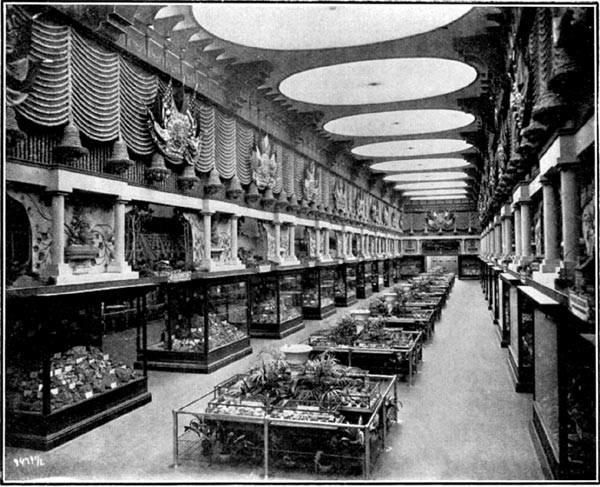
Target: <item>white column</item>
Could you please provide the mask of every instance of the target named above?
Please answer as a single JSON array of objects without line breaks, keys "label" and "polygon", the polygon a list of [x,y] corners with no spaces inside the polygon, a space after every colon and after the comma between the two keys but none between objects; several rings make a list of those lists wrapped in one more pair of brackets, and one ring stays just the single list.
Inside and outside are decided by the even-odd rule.
[{"label": "white column", "polygon": [[497,216],[494,221],[494,225],[495,247],[495,258],[501,258],[503,253],[502,242],[502,232],[501,219]]},{"label": "white column", "polygon": [[[321,248],[321,231],[319,228],[315,228],[315,237],[316,235],[315,250],[317,258],[317,259],[321,260],[323,256],[322,257]],[[328,241],[326,238],[326,245]]]},{"label": "white column", "polygon": [[118,199],[113,207],[114,217],[114,226],[113,230],[114,242],[114,258],[109,266],[108,271],[117,273],[130,271],[130,270],[125,260],[125,210],[126,200]]},{"label": "white column", "polygon": [[[324,235],[324,247],[323,251],[324,257],[328,259],[331,257],[330,252],[330,232],[329,228],[325,228],[323,229]],[[338,251],[339,253],[339,248]]]},{"label": "white column", "polygon": [[505,255],[511,255],[513,246],[513,222],[510,215],[505,217],[506,233],[506,238],[505,242],[504,251]]},{"label": "white column", "polygon": [[231,252],[231,259],[232,263],[236,264],[240,264],[238,257],[238,215],[231,215],[230,224]]},{"label": "white column", "polygon": [[515,261],[518,261],[521,257],[522,238],[521,235],[521,205],[517,204],[514,208],[514,230],[515,252]]},{"label": "white column", "polygon": [[558,217],[558,202],[555,188],[550,180],[546,178],[542,178],[541,182],[543,191],[543,221],[544,255],[544,260],[541,268],[542,272],[546,272],[550,273],[555,272],[560,260],[559,250],[558,231],[559,226]]},{"label": "white column", "polygon": [[62,273],[68,271],[68,265],[64,263],[65,241],[65,197],[66,193],[58,192],[52,193],[52,243],[51,247],[52,255],[52,264],[47,269],[48,276],[57,276]]},{"label": "white column", "polygon": [[275,240],[274,244],[275,248],[274,257],[275,262],[281,263],[281,222],[274,222],[274,240]]},{"label": "white column", "polygon": [[291,224],[289,228],[289,239],[290,245],[289,254],[291,259],[294,260],[296,259],[295,250],[295,231],[296,225]]},{"label": "white column", "polygon": [[579,201],[580,196],[579,189],[576,177],[576,171],[573,163],[560,166],[561,201],[562,223],[563,251],[563,259],[564,267],[569,270],[574,268],[577,265],[579,256],[579,241],[581,233],[580,219],[581,220]]},{"label": "white column", "polygon": [[526,263],[531,262],[532,258],[531,239],[531,224],[530,205],[530,201],[522,201],[520,205],[521,211],[521,240],[522,238],[521,253],[522,257],[521,262]]},{"label": "white column", "polygon": [[204,237],[204,267],[209,270],[211,269],[212,260],[211,257],[212,246],[211,243],[211,213],[209,212],[202,213],[203,217]]}]

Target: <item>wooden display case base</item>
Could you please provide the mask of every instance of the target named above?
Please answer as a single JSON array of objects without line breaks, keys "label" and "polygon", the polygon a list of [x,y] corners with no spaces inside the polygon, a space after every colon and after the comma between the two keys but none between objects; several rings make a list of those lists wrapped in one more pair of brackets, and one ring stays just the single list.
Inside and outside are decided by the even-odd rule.
[{"label": "wooden display case base", "polygon": [[350,306],[358,301],[357,297],[355,296],[352,296],[348,297],[336,297],[335,300],[335,306],[338,307],[346,307]]},{"label": "wooden display case base", "polygon": [[259,328],[260,324],[250,324],[250,336],[254,338],[267,338],[280,339],[288,336],[301,330],[305,327],[302,316],[297,317],[281,324],[276,328],[277,324],[270,324],[265,326],[270,326],[273,328]]},{"label": "wooden display case base", "polygon": [[147,390],[147,378],[143,376],[113,390],[106,391],[80,403],[62,409],[45,416],[40,413],[7,411],[6,420],[6,442],[8,446],[27,448],[38,450],[47,451],[133,410],[151,402],[151,395]]},{"label": "wooden display case base", "polygon": [[556,459],[547,434],[539,416],[535,403],[534,402],[532,410],[532,416],[530,428],[530,431],[536,452],[545,476],[550,480],[558,480],[561,478],[559,461]]},{"label": "wooden display case base", "polygon": [[331,316],[336,313],[335,305],[333,303],[321,308],[303,307],[302,312],[304,319],[317,320],[321,320]]},{"label": "wooden display case base", "polygon": [[479,275],[462,275],[464,276],[459,275],[458,278],[460,280],[478,280],[482,277]]},{"label": "wooden display case base", "polygon": [[[204,353],[194,352],[178,352],[165,350],[147,349],[147,366],[148,370],[190,373],[199,373],[208,374],[244,357],[252,353],[249,338],[246,338],[209,352],[207,357]],[[143,355],[138,355],[138,360],[134,365],[135,368],[142,368]]]},{"label": "wooden display case base", "polygon": [[505,336],[501,328],[498,323],[498,325],[496,325],[496,331],[500,344],[501,348],[507,348],[510,342],[509,338]]},{"label": "wooden display case base", "polygon": [[515,386],[515,391],[519,393],[533,393],[533,382],[530,380],[525,380],[520,377],[519,370],[512,352],[509,347],[508,352],[508,360],[509,370]]}]

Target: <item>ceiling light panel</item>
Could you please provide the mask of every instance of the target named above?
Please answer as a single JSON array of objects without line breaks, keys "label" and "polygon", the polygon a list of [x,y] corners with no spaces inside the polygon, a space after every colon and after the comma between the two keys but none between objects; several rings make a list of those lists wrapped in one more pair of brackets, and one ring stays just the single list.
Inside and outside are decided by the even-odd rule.
[{"label": "ceiling light panel", "polygon": [[429,196],[452,195],[467,195],[467,189],[443,189],[441,190],[436,190],[414,191],[416,190],[411,191],[407,191],[402,194],[407,197],[414,196]]},{"label": "ceiling light panel", "polygon": [[459,61],[439,58],[392,58],[367,60],[314,68],[291,75],[280,83],[279,88],[281,93],[291,99],[302,102],[321,105],[358,105],[387,103],[428,98],[453,92],[469,85],[477,78],[477,71],[472,67]]},{"label": "ceiling light panel", "polygon": [[406,140],[382,142],[359,146],[352,149],[352,153],[356,155],[368,157],[405,157],[427,155],[435,155],[459,152],[469,149],[473,146],[460,139],[416,139],[414,140]]},{"label": "ceiling light panel", "polygon": [[384,177],[384,180],[390,182],[416,182],[441,181],[468,179],[469,177],[466,173],[459,171],[454,171],[450,172],[442,172],[420,173],[407,173],[391,174]]},{"label": "ceiling light panel", "polygon": [[256,48],[278,50],[301,50],[356,46],[402,38],[430,31],[453,22],[467,13],[473,7],[460,5],[372,5],[309,4],[295,5],[290,4],[216,3],[204,3],[192,6],[194,17],[203,28],[215,36],[233,43]]},{"label": "ceiling light panel", "polygon": [[369,168],[374,171],[385,172],[392,172],[396,173],[401,172],[409,172],[447,169],[464,168],[469,166],[469,163],[463,159],[455,158],[439,158],[435,159],[409,159],[393,161],[388,161],[372,164]]},{"label": "ceiling light panel", "polygon": [[422,182],[408,183],[402,184],[398,184],[393,188],[398,191],[417,190],[440,189],[450,189],[465,188],[469,185],[463,180],[457,180],[455,181]]},{"label": "ceiling light panel", "polygon": [[431,133],[462,128],[472,123],[475,119],[474,115],[455,110],[435,109],[426,109],[422,110],[400,110],[384,112],[358,114],[333,120],[325,124],[323,128],[328,132],[339,135],[348,136],[398,136]]}]

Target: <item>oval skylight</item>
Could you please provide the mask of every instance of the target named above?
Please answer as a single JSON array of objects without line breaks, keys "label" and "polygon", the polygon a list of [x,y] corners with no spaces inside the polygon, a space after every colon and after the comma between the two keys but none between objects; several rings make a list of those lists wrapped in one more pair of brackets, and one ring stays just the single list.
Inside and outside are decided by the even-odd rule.
[{"label": "oval skylight", "polygon": [[464,195],[441,195],[439,196],[415,196],[408,198],[412,201],[421,200],[425,200],[429,201],[434,200],[449,200],[462,199],[466,200],[468,198]]},{"label": "oval skylight", "polygon": [[393,188],[400,191],[417,190],[440,189],[452,189],[465,188],[469,185],[463,180],[457,180],[453,181],[426,182],[404,183],[398,184]]},{"label": "oval skylight", "polygon": [[193,16],[203,28],[215,36],[234,43],[257,48],[279,50],[298,50],[356,46],[402,38],[430,31],[453,22],[467,13],[472,7],[460,5],[385,5],[295,4],[285,3],[278,4],[236,3],[204,3],[192,6]]},{"label": "oval skylight", "polygon": [[464,189],[441,189],[439,190],[415,191],[408,191],[403,193],[404,196],[430,196],[449,195],[453,195],[466,194],[468,190]]},{"label": "oval skylight", "polygon": [[467,126],[475,120],[475,116],[457,110],[435,109],[425,109],[421,110],[401,110],[353,115],[336,119],[326,123],[323,128],[330,133],[347,136],[395,136],[431,133],[455,129]]},{"label": "oval skylight", "polygon": [[367,60],[314,68],[291,75],[280,83],[279,88],[282,94],[294,100],[318,105],[357,105],[386,103],[427,98],[453,92],[469,85],[477,78],[477,71],[472,67],[459,61],[439,58],[393,58]]},{"label": "oval skylight", "polygon": [[466,173],[459,171],[453,172],[442,172],[420,173],[409,173],[391,174],[384,177],[384,181],[393,182],[417,182],[438,181],[455,180],[466,179],[469,177]]},{"label": "oval skylight", "polygon": [[408,159],[393,161],[388,161],[372,164],[370,167],[371,170],[381,172],[408,172],[423,171],[445,169],[455,169],[468,167],[469,163],[462,159],[456,158],[439,158],[435,159]]},{"label": "oval skylight", "polygon": [[417,139],[413,140],[404,140],[381,142],[363,145],[353,148],[351,152],[356,155],[370,157],[405,157],[427,155],[435,155],[458,152],[470,149],[472,145],[462,140],[456,139]]}]

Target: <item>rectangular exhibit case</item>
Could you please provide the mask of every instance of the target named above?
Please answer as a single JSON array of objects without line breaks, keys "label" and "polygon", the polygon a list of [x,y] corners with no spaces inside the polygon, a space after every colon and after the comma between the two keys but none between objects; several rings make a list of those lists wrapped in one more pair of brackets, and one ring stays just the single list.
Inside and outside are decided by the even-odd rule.
[{"label": "rectangular exhibit case", "polygon": [[418,275],[424,272],[425,268],[425,255],[412,255],[410,256],[404,256],[400,258],[400,277],[403,279],[413,277]]},{"label": "rectangular exhibit case", "polygon": [[511,330],[511,340],[508,349],[509,353],[508,355],[509,363],[515,385],[516,392],[533,392],[534,370],[534,324],[535,302],[532,298],[532,293],[542,294],[528,286],[517,286],[517,326],[515,330]]},{"label": "rectangular exhibit case", "polygon": [[501,347],[505,348],[509,346],[511,338],[511,323],[513,320],[513,315],[516,315],[517,286],[521,284],[520,278],[508,273],[501,273],[499,281],[499,290],[500,310],[497,330]]},{"label": "rectangular exhibit case", "polygon": [[371,281],[372,261],[368,260],[357,263],[357,299],[365,299],[369,297],[373,294],[372,282]]},{"label": "rectangular exhibit case", "polygon": [[234,276],[232,273],[196,274],[188,281],[163,283],[164,292],[167,298],[167,310],[164,320],[164,329],[154,343],[147,344],[147,335],[144,330],[142,338],[138,338],[138,365],[145,362],[150,370],[156,370],[199,373],[209,373],[251,353],[248,325],[249,319],[247,273],[241,275],[238,270]]},{"label": "rectangular exhibit case", "polygon": [[383,262],[383,287],[385,288],[390,287],[392,271],[392,260],[390,259],[385,259]]},{"label": "rectangular exhibit case", "polygon": [[534,303],[534,335],[535,345],[533,415],[532,420],[535,437],[555,480],[594,480],[596,469],[596,391],[597,381],[595,377],[595,341],[594,326],[580,320],[568,311],[566,307],[544,296],[538,299],[534,293],[529,293]]},{"label": "rectangular exhibit case", "polygon": [[323,265],[306,268],[302,274],[302,314],[305,319],[315,319],[320,320],[335,314],[334,292],[334,283],[335,271],[333,265]]},{"label": "rectangular exhibit case", "polygon": [[495,266],[491,270],[491,314],[492,320],[495,325],[499,326],[500,312],[500,275],[502,272],[502,268]]},{"label": "rectangular exhibit case", "polygon": [[6,349],[11,351],[6,358],[6,440],[8,445],[43,450],[48,450],[149,402],[152,398],[147,389],[146,370],[136,371],[132,367],[135,356],[135,349],[132,344],[131,351],[122,340],[104,334],[104,325],[102,321],[102,303],[119,298],[135,302],[135,310],[130,318],[138,329],[145,328],[145,296],[154,285],[149,279],[106,283],[69,285],[13,290],[8,290],[6,298]]},{"label": "rectangular exhibit case", "polygon": [[383,289],[383,261],[377,260],[371,261],[371,279],[372,290],[375,294]]},{"label": "rectangular exhibit case", "polygon": [[356,287],[357,277],[357,264],[344,263],[337,266],[335,269],[336,278],[335,279],[335,305],[339,307],[347,307],[357,302],[357,291]]},{"label": "rectangular exhibit case", "polygon": [[301,330],[304,326],[302,314],[303,295],[302,284],[302,267],[298,266],[290,269],[280,269],[264,274],[258,274],[251,277],[250,282],[250,336],[254,337],[271,338],[279,339]]},{"label": "rectangular exhibit case", "polygon": [[396,257],[391,260],[392,264],[391,265],[391,271],[392,279],[393,283],[398,283],[401,279],[401,262],[400,257]]},{"label": "rectangular exhibit case", "polygon": [[476,255],[458,255],[458,279],[480,279],[481,275],[481,262],[480,258]]}]

